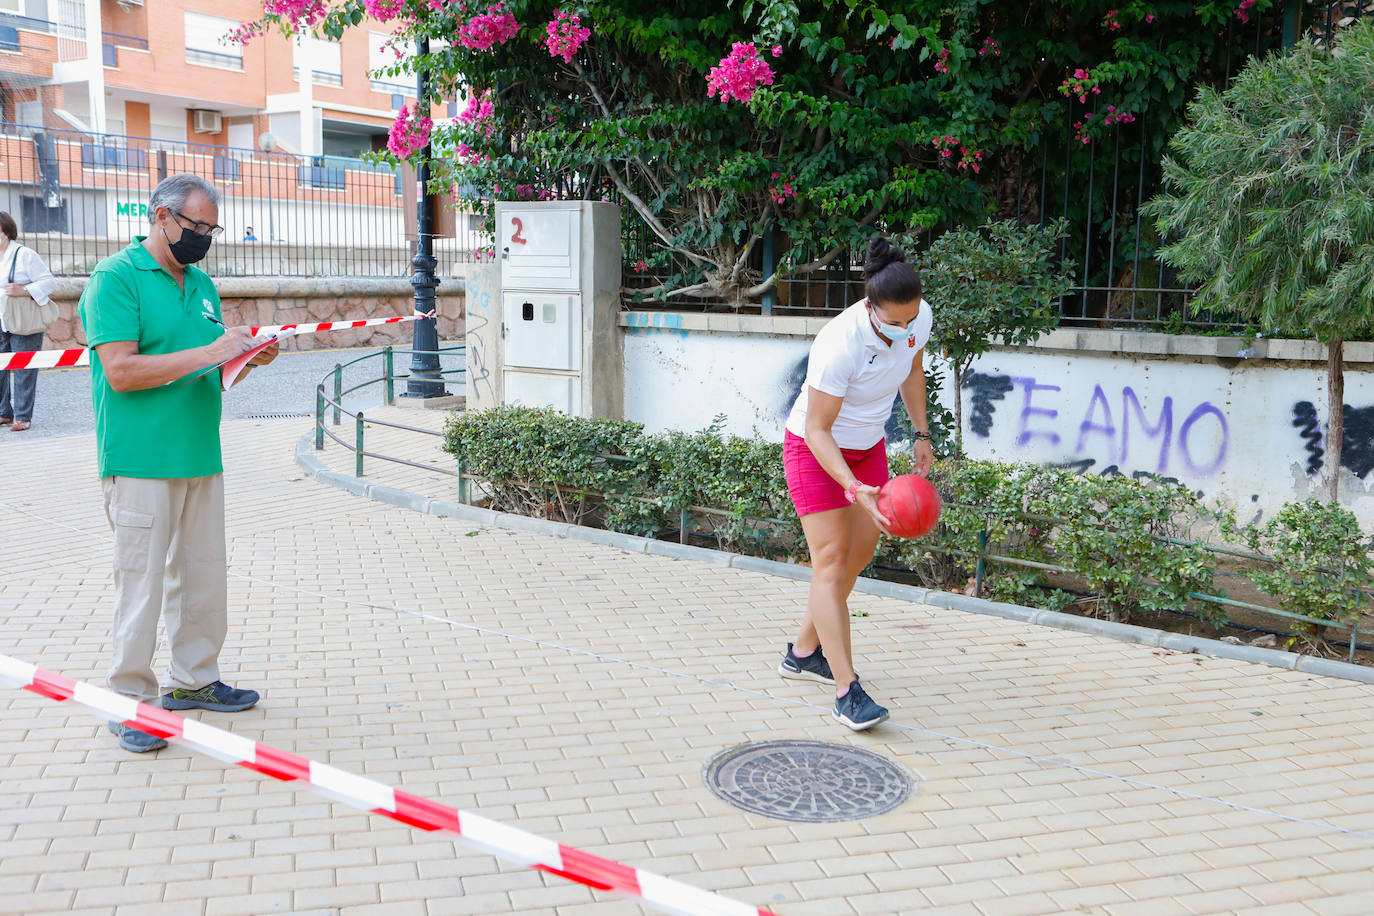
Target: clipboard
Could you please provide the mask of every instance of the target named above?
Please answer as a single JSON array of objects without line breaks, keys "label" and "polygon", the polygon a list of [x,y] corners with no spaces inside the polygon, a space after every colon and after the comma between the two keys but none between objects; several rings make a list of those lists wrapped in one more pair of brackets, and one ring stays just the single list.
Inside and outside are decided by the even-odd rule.
[{"label": "clipboard", "polygon": [[185,379],[181,384],[188,384],[204,376],[217,369],[222,370],[222,388],[226,391],[233,387],[243,369],[251,359],[278,341],[278,335],[273,334],[268,337],[248,350],[230,359],[206,368]]}]

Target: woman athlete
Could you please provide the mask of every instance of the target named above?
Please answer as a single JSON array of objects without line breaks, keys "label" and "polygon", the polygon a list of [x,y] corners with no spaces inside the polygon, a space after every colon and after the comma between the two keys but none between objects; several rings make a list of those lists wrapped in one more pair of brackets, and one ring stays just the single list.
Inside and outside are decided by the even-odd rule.
[{"label": "woman athlete", "polygon": [[888,711],[868,697],[854,671],[847,600],[858,576],[873,558],[880,531],[887,530],[888,521],[880,514],[876,500],[880,486],[889,479],[884,432],[899,392],[915,429],[914,472],[926,476],[932,464],[923,355],[932,327],[931,307],[923,300],[920,278],[901,250],[880,237],[871,241],[864,269],[866,297],[823,326],[811,348],[806,380],[788,418],[784,442],[784,464],[789,491],[809,544],[812,572],[807,608],[794,642],[789,644],[778,673],[787,677],[837,685],[834,718],[854,730],[867,729],[887,719]]}]

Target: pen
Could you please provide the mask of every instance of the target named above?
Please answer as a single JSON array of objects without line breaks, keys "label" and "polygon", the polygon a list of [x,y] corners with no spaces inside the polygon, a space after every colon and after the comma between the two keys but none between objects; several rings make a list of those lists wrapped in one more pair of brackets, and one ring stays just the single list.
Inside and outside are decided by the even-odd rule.
[{"label": "pen", "polygon": [[217,325],[223,328],[225,326],[220,320],[209,314],[204,314],[203,317]]}]

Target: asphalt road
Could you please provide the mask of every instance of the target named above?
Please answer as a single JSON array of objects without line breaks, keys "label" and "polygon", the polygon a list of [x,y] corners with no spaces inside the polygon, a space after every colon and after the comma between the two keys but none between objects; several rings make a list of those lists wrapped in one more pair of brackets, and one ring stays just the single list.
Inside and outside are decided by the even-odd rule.
[{"label": "asphalt road", "polygon": [[[349,348],[345,349],[283,352],[270,366],[254,370],[247,380],[224,394],[223,417],[227,418],[308,416],[314,413],[316,385],[332,372],[335,365],[382,352],[375,348]],[[20,434],[0,426],[0,437],[43,438],[87,434],[94,431],[89,368],[39,370],[33,426]],[[382,376],[382,359],[376,356],[344,369],[344,388]],[[346,409],[367,409],[383,403],[383,385],[375,383],[343,398]],[[446,389],[453,394],[464,393],[460,376],[449,375]],[[443,369],[461,368],[461,357],[445,355],[440,360]],[[409,354],[397,354],[396,374],[405,374],[410,362]],[[405,392],[405,382],[397,382],[397,394]],[[325,390],[332,392],[332,377]]]}]

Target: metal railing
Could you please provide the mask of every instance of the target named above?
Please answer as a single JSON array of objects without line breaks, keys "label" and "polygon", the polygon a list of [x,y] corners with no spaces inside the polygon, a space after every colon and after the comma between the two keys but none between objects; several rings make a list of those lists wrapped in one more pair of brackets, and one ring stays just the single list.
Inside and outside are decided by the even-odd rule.
[{"label": "metal railing", "polygon": [[[469,472],[461,456],[456,457],[454,467],[442,467],[365,449],[365,426],[371,424],[443,439],[443,432],[366,417],[365,411],[348,412],[343,406],[343,397],[372,385],[385,384],[386,404],[394,400],[394,382],[408,377],[394,373],[394,353],[435,352],[442,354],[466,352],[462,345],[433,351],[417,351],[392,347],[338,365],[316,388],[315,449],[323,450],[325,436],[355,454],[354,477],[364,477],[364,458],[373,458],[456,478],[459,503],[473,504],[473,485],[500,483]],[[1373,630],[1367,620],[1372,610],[1351,621],[1334,620],[1267,606],[1226,596],[1190,591],[1187,598],[1221,609],[1205,618],[1180,608],[1170,612],[1208,622],[1218,630],[1227,626],[1259,631],[1293,639],[1302,638],[1289,630],[1297,623],[1312,632],[1320,628],[1347,647],[1347,660],[1353,662],[1357,651],[1374,651],[1374,645],[1359,642],[1362,624],[1367,637]],[[1076,577],[1081,575],[1068,566],[998,552],[1005,546],[989,543],[993,518],[1002,517],[1029,521],[1054,522],[1050,517],[1024,513],[1002,515],[984,511],[982,529],[978,532],[975,550],[931,539],[923,546],[932,553],[964,558],[972,567],[976,595],[984,595],[989,564]],[[678,507],[676,541],[686,545],[694,538],[710,540],[713,536],[694,529],[693,517],[728,518],[771,531],[790,523],[782,518],[740,517],[730,510],[708,506],[691,505]],[[1250,552],[1224,546],[1152,535],[1157,543],[1197,548],[1221,560],[1225,559],[1272,565],[1274,561]],[[560,495],[605,500],[611,496],[661,507],[663,501],[650,494],[608,493],[555,483],[548,485]],[[345,387],[343,373],[347,368],[379,356],[383,361],[383,375]],[[1290,629],[1272,629],[1235,622],[1225,613],[1229,607],[1275,620],[1274,626]],[[354,430],[352,443],[328,429],[325,416],[332,411],[332,425],[340,426],[345,415],[352,419]],[[1219,578],[1245,579],[1243,573],[1216,568],[1212,573]],[[609,462],[633,464],[635,460],[621,455],[602,455]],[[876,567],[894,573],[912,573],[908,568]],[[447,370],[447,374],[463,374],[465,369]],[[951,502],[945,508],[967,508]]]},{"label": "metal railing", "polygon": [[27,16],[5,11],[0,11],[0,26],[6,26],[21,30],[37,32],[47,34],[54,34],[58,27],[58,23],[49,20]]},{"label": "metal railing", "polygon": [[243,59],[241,55],[229,54],[218,51],[193,48],[187,47],[185,51],[185,59],[187,63],[241,71],[243,67]]},{"label": "metal railing", "polygon": [[[384,385],[384,404],[391,404],[395,398],[395,383],[410,377],[395,374],[395,353],[446,356],[466,355],[466,344],[460,344],[435,350],[418,350],[388,346],[377,352],[358,357],[346,363],[338,363],[329,375],[316,386],[315,433],[315,450],[323,450],[325,436],[355,454],[355,477],[364,477],[364,458],[373,458],[458,478],[460,501],[467,502],[466,487],[461,468],[446,468],[365,450],[365,426],[371,424],[443,439],[443,432],[367,417],[364,411],[348,412],[342,404],[345,396],[374,385]],[[344,387],[344,370],[378,357],[382,362],[382,375]],[[328,429],[325,421],[326,413],[332,412],[332,426],[340,426],[345,413],[353,419],[354,434],[352,443]],[[441,376],[466,376],[465,366],[456,369],[438,370]],[[330,381],[331,393],[326,393],[326,381]]]},{"label": "metal railing", "polygon": [[[945,544],[933,544],[929,550],[951,556],[962,556],[973,562],[975,595],[983,595],[988,563],[1069,576],[1079,576],[1073,569],[1060,565],[1000,554],[994,551],[1001,545],[989,545],[989,534],[992,519],[998,518],[1055,523],[1056,519],[1027,513],[999,515],[991,512],[984,512],[984,525],[978,535],[976,551]],[[1307,615],[1218,595],[1190,591],[1187,598],[1221,608],[1221,613],[1212,617],[1218,627],[1236,624],[1225,615],[1225,608],[1235,608],[1262,615],[1302,624],[1310,628],[1319,628],[1341,634],[1343,640],[1348,642],[1347,660],[1353,662],[1357,648],[1363,651],[1374,650],[1374,645],[1363,645],[1358,642],[1360,619],[1341,621]],[[1253,564],[1274,565],[1274,560],[1250,552],[1206,543],[1152,535],[1151,540],[1157,543],[1197,548],[1214,557],[1238,560]],[[1244,579],[1243,574],[1214,568],[1213,575],[1223,578]],[[1298,634],[1284,632],[1277,635],[1293,637]],[[1098,528],[1109,530],[1106,525],[1098,524]],[[1174,612],[1191,616],[1181,609]],[[1364,598],[1374,597],[1365,591]],[[1348,630],[1348,640],[1343,638]]]},{"label": "metal railing", "polygon": [[[87,275],[99,261],[148,231],[147,201],[156,182],[170,174],[190,171],[214,183],[224,195],[218,220],[228,231],[211,249],[206,266],[214,276],[409,276],[413,252],[400,173],[389,164],[339,156],[306,157],[287,153],[189,142],[88,133],[0,123],[0,208],[16,217],[24,244],[37,252],[56,275]],[[466,219],[459,217],[459,238],[435,240],[440,264],[471,261],[483,243]]]}]

